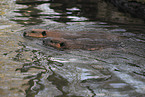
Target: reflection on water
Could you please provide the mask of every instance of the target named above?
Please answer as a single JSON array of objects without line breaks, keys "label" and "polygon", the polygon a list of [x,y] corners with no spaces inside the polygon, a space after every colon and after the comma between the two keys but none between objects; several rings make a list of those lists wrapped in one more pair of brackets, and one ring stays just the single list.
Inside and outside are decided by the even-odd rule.
[{"label": "reflection on water", "polygon": [[[0,21],[2,21],[0,24],[0,54],[2,55],[0,61],[1,66],[0,67],[0,96],[5,97],[64,97],[135,97],[143,97],[145,92],[145,70],[144,66],[145,60],[145,55],[144,51],[145,46],[144,21],[140,19],[131,17],[129,14],[127,15],[124,13],[120,12],[112,5],[101,0],[24,0],[16,0],[16,4],[15,8],[10,9],[6,7],[2,8],[1,13]],[[116,35],[123,38],[118,41],[119,48],[108,48],[101,50],[96,51],[76,50],[72,50],[60,51],[56,49],[42,45],[42,40],[36,39],[27,39],[22,36],[22,27],[15,27],[19,24],[22,26],[29,26],[34,25],[29,29],[33,28],[56,29],[60,31],[68,31],[68,33],[77,34],[80,32],[93,32],[97,34],[100,33],[105,33],[111,35]],[[12,11],[10,13],[3,9],[8,9]],[[3,3],[3,5],[7,6],[7,3]],[[44,27],[39,25],[44,24]],[[8,2],[10,3],[14,4],[14,2]],[[6,14],[12,14],[9,16]]]},{"label": "reflection on water", "polygon": [[18,16],[17,17],[16,19],[12,19],[10,20],[15,21],[19,23],[19,24],[28,25],[36,25],[42,23],[42,20],[40,19],[39,12],[43,12],[42,11],[36,8],[35,9],[35,5],[30,5],[26,8],[23,8],[13,12],[20,13],[22,13]]},{"label": "reflection on water", "polygon": [[16,16],[17,19],[12,19],[12,20],[24,25],[35,25],[43,23],[46,20],[51,20],[64,23],[69,22],[88,21],[105,21],[121,23],[128,24],[128,23],[131,24],[133,23],[142,24],[144,23],[141,19],[133,18],[129,15],[125,15],[125,13],[118,12],[117,8],[116,8],[112,5],[100,0],[97,1],[93,0],[89,1],[73,0],[72,1],[68,0],[59,1],[57,0],[33,0],[25,1],[17,0],[16,3],[18,4],[22,4],[27,6],[27,8],[23,9],[17,9],[15,12],[22,14],[20,16]]}]

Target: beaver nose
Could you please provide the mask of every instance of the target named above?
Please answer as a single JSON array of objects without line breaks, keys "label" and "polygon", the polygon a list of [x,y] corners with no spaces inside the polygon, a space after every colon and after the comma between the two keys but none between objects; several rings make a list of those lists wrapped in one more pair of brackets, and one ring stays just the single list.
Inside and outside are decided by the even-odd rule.
[{"label": "beaver nose", "polygon": [[24,31],[23,36],[26,36],[27,33],[25,32]]},{"label": "beaver nose", "polygon": [[51,43],[51,38],[47,38],[43,39],[43,45],[47,45]]}]

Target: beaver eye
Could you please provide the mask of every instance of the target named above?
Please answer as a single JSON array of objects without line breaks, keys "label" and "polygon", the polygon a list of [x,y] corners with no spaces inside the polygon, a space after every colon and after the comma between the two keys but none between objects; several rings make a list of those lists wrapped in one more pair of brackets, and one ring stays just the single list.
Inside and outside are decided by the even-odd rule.
[{"label": "beaver eye", "polygon": [[37,33],[34,31],[30,32],[33,33]]},{"label": "beaver eye", "polygon": [[65,46],[65,44],[66,43],[62,42],[60,44],[61,47]]},{"label": "beaver eye", "polygon": [[44,36],[46,36],[46,31],[43,31],[42,34]]},{"label": "beaver eye", "polygon": [[54,41],[50,40],[51,43],[54,43],[52,42]]}]

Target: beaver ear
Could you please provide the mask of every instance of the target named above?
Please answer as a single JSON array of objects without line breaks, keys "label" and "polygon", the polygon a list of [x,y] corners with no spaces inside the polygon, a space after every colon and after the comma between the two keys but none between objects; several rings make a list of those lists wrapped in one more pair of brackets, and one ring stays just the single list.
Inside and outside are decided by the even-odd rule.
[{"label": "beaver ear", "polygon": [[42,34],[44,36],[46,36],[46,31],[43,31]]},{"label": "beaver ear", "polygon": [[62,42],[60,43],[60,47],[62,47],[66,45],[64,44],[66,43]]},{"label": "beaver ear", "polygon": [[27,33],[25,32],[24,31],[23,36],[27,36]]}]

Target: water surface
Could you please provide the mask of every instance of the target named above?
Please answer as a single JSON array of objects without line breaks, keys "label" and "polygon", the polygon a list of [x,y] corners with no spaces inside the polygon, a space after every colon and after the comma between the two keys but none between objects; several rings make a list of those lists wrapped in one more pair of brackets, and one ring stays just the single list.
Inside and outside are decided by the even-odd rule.
[{"label": "water surface", "polygon": [[[5,97],[134,97],[143,97],[145,90],[145,70],[144,66],[145,60],[145,40],[144,21],[140,19],[132,17],[131,15],[120,12],[114,6],[103,1],[97,1],[93,0],[89,1],[73,0],[71,4],[70,1],[66,0],[61,1],[57,0],[24,0],[26,1],[18,0],[8,0],[6,1],[0,0],[1,3],[0,8],[0,46],[0,64],[0,96]],[[39,28],[51,30],[58,30],[66,33],[78,35],[78,32],[92,32],[98,34],[102,33],[112,35],[116,35],[122,38],[115,40],[118,42],[118,46],[115,48],[109,48],[98,50],[93,51],[77,49],[78,50],[66,50],[62,51],[52,47],[44,46],[41,39],[28,39],[22,36],[24,30],[28,30],[34,28]]]}]

